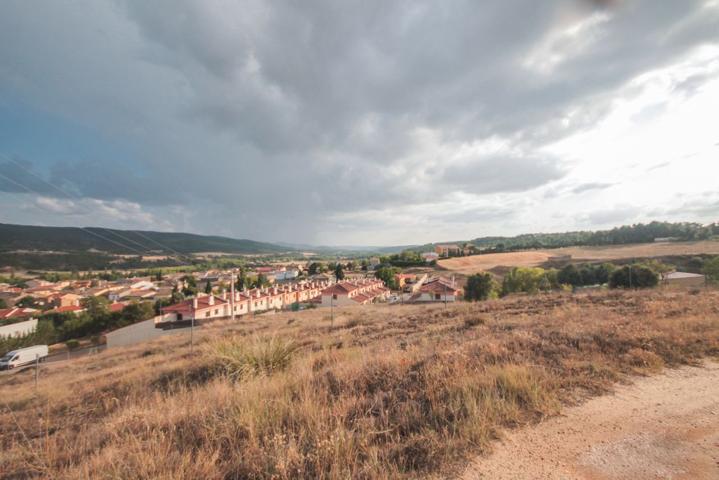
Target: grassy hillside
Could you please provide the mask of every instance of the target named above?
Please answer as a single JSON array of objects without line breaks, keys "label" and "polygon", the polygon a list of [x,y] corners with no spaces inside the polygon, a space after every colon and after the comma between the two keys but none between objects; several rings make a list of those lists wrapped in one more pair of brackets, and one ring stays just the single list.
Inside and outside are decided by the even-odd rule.
[{"label": "grassy hillside", "polygon": [[289,248],[250,240],[182,233],[120,230],[90,227],[84,229],[73,227],[52,227],[0,224],[0,251],[27,250],[70,252],[84,251],[92,249],[115,254],[136,254],[140,252],[147,255],[177,252],[184,253],[207,252],[217,252],[243,254],[250,254],[284,252]]},{"label": "grassy hillside", "polygon": [[37,391],[32,370],[1,378],[0,478],[94,479],[98,478],[251,479],[415,478],[432,473],[444,478],[467,457],[488,450],[502,430],[542,420],[589,396],[601,394],[630,375],[645,374],[719,353],[718,291],[704,291],[698,294],[651,291],[526,297],[471,304],[336,309],[333,325],[327,310],[309,310],[216,323],[199,331],[194,354],[190,354],[187,336],[179,335],[62,364],[48,364],[42,368]]}]

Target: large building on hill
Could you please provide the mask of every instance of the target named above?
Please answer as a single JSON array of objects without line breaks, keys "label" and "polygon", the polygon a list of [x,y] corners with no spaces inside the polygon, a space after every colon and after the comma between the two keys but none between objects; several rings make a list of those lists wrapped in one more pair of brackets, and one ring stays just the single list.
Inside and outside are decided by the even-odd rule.
[{"label": "large building on hill", "polygon": [[365,304],[372,303],[376,301],[386,300],[390,292],[381,280],[377,279],[363,279],[355,281],[346,281],[340,282],[326,288],[322,292],[322,300],[321,304],[323,307]]}]

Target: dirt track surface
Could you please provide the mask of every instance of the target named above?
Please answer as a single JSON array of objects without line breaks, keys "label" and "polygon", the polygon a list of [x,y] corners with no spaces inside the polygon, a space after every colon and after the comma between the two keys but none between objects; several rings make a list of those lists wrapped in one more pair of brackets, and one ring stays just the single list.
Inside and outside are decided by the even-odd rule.
[{"label": "dirt track surface", "polygon": [[617,480],[670,479],[719,480],[719,363],[706,363],[703,368],[685,367],[657,376],[642,378],[631,385],[617,387],[615,394],[595,398],[580,406],[567,409],[562,416],[551,419],[536,426],[510,432],[489,456],[479,458],[460,476],[464,480],[560,480]]}]

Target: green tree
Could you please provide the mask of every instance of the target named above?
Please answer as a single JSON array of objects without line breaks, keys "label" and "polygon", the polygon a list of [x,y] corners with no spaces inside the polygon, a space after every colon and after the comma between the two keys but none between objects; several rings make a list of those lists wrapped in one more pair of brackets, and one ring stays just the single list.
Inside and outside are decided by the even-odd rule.
[{"label": "green tree", "polygon": [[151,318],[155,315],[153,305],[149,302],[133,302],[126,306],[121,313],[122,320],[121,325],[117,325],[117,327],[137,323]]},{"label": "green tree", "polygon": [[8,308],[8,306],[5,300],[1,298],[0,299],[0,309],[4,309]]},{"label": "green tree", "polygon": [[206,283],[204,291],[208,295],[212,293],[212,286],[211,281],[208,280]]},{"label": "green tree", "polygon": [[564,267],[559,271],[558,276],[558,281],[562,284],[576,286],[582,285],[582,277],[579,271],[575,265],[569,264]]},{"label": "green tree", "polygon": [[39,308],[39,306],[36,301],[32,296],[25,296],[20,299],[16,302],[15,306],[21,308]]},{"label": "green tree", "polygon": [[262,288],[267,287],[271,284],[270,283],[266,276],[261,273],[259,273],[254,283],[254,287],[257,288]]},{"label": "green tree", "polygon": [[501,293],[503,296],[513,293],[521,292],[533,294],[542,291],[549,291],[559,287],[558,274],[556,270],[545,270],[538,267],[534,268],[518,267],[514,267],[504,278]]},{"label": "green tree", "polygon": [[388,265],[384,265],[379,267],[375,272],[375,277],[383,281],[386,287],[392,290],[398,290],[399,286],[396,277],[397,274],[400,273],[400,268],[394,267]]},{"label": "green tree", "polygon": [[109,301],[107,298],[100,296],[93,296],[82,299],[81,305],[90,316],[96,317],[101,316],[107,314]]},{"label": "green tree", "polygon": [[334,274],[335,276],[338,281],[342,280],[346,277],[345,276],[342,265],[341,263],[337,263],[334,270]]},{"label": "green tree", "polygon": [[610,288],[649,288],[654,287],[658,284],[659,278],[659,274],[655,271],[648,267],[643,265],[626,265],[614,271],[610,278],[609,284]]},{"label": "green tree", "polygon": [[183,300],[184,300],[184,295],[179,290],[177,285],[174,285],[171,294],[170,300],[170,304],[173,304],[178,303]]},{"label": "green tree", "polygon": [[311,275],[315,275],[321,273],[323,270],[323,266],[321,263],[317,262],[313,262],[309,265],[308,270],[308,274]]},{"label": "green tree", "polygon": [[238,275],[235,282],[235,289],[239,291],[240,291],[244,290],[247,285],[247,279],[245,271],[245,269],[240,267]]},{"label": "green tree", "polygon": [[703,266],[702,271],[710,281],[715,282],[719,282],[719,255],[710,260],[706,261]]},{"label": "green tree", "polygon": [[479,273],[469,276],[465,288],[464,298],[469,301],[480,301],[487,300],[491,298],[496,298],[498,289],[498,285],[490,273],[485,272],[483,273]]},{"label": "green tree", "polygon": [[184,286],[182,292],[185,297],[193,296],[197,294],[197,286],[195,278],[191,275],[186,275],[181,278],[182,282],[183,280]]}]

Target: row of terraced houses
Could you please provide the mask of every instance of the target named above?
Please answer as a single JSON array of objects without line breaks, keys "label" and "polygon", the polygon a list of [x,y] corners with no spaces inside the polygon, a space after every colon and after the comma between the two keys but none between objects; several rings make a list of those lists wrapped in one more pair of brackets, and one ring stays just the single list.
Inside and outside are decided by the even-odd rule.
[{"label": "row of terraced houses", "polygon": [[264,288],[258,288],[230,293],[224,292],[220,295],[206,295],[200,294],[193,298],[162,308],[161,315],[155,318],[156,325],[162,325],[193,320],[204,321],[243,315],[250,313],[287,308],[296,303],[307,303],[320,296],[322,290],[327,286],[327,282],[308,282]]},{"label": "row of terraced houses", "polygon": [[224,292],[220,295],[202,295],[162,308],[161,314],[155,318],[155,325],[161,327],[194,320],[200,322],[273,310],[289,309],[293,304],[313,303],[322,306],[360,304],[364,304],[385,300],[390,293],[381,280],[368,278],[331,284],[327,281],[299,283],[230,293]]}]

